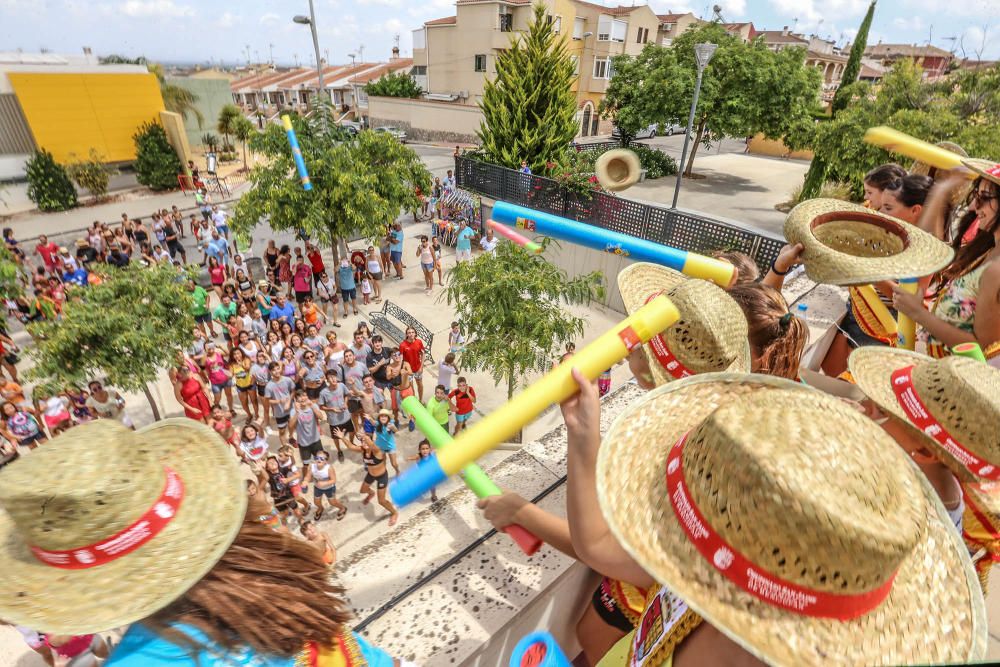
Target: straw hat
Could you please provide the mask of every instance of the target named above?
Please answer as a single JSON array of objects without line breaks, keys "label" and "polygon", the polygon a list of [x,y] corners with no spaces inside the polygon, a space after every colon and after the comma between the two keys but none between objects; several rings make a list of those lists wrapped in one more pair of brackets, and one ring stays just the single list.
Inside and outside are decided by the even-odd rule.
[{"label": "straw hat", "polygon": [[382,408],[384,409],[380,409],[378,415],[379,417],[384,416],[388,416],[391,420],[392,416],[392,412],[390,410],[386,409]]},{"label": "straw hat", "polygon": [[950,246],[914,226],[892,217],[856,204],[832,199],[812,199],[799,204],[789,213],[784,225],[784,234],[789,244],[801,243],[805,247],[801,257],[808,277],[816,282],[837,285],[856,285],[906,277],[920,277],[934,273],[947,265],[954,255]]},{"label": "straw hat", "polygon": [[963,164],[981,177],[985,178],[1000,186],[1000,164],[989,160],[977,159],[970,158],[963,160]]},{"label": "straw hat", "polygon": [[[108,630],[145,618],[181,596],[213,567],[231,544],[243,522],[247,502],[245,484],[231,451],[208,426],[186,419],[167,419],[133,433],[116,421],[103,419],[75,428],[3,470],[0,485],[0,558],[4,565],[4,577],[0,578],[0,619],[47,632],[72,635]],[[100,559],[138,534],[159,522],[164,524],[149,540],[100,564]],[[47,561],[69,563],[79,570],[51,564]],[[30,550],[29,545],[49,551],[48,555]],[[115,537],[105,550],[96,545]]]},{"label": "straw hat", "polygon": [[[849,358],[849,368],[859,388],[882,409],[906,424],[913,426],[936,456],[961,478],[968,481],[1000,480],[1000,431],[996,428],[1000,422],[1000,372],[986,364],[970,358],[955,356],[936,359],[904,350],[876,347],[856,349]],[[918,400],[916,419],[901,403],[908,401],[905,394],[898,401],[896,391],[903,391],[906,386],[898,383],[893,375],[911,367],[912,390]],[[919,416],[921,405],[930,416],[927,420]],[[958,447],[946,443],[949,435]]]},{"label": "straw hat", "polygon": [[[627,312],[632,314],[652,298],[664,292],[680,312],[680,320],[642,347],[655,382],[658,386],[685,376],[685,370],[690,374],[727,371],[749,372],[751,366],[747,321],[740,306],[722,289],[713,283],[697,279],[691,279],[676,271],[652,263],[635,263],[622,270],[618,275],[617,281]],[[669,372],[661,359],[665,354],[674,356],[679,365]]]},{"label": "straw hat", "polygon": [[88,240],[84,238],[80,238],[75,241],[76,246],[79,247],[84,247],[89,246],[89,242]]},{"label": "straw hat", "polygon": [[[942,180],[950,174],[950,170],[937,168],[927,163],[918,160],[913,163],[908,171],[910,174],[931,176],[936,181]],[[951,203],[952,207],[957,207],[963,205],[967,196],[972,186],[973,181],[969,181],[961,187],[956,188],[951,197]],[[938,147],[961,156],[963,158],[969,158],[967,153],[960,145],[947,141],[941,141],[934,144]]]},{"label": "straw hat", "polygon": [[[965,547],[931,486],[888,435],[845,402],[787,380],[765,376],[721,373],[701,376],[655,389],[623,412],[610,427],[597,456],[597,486],[600,505],[614,535],[639,565],[715,627],[762,660],[782,665],[960,663],[980,658],[986,651],[987,631],[984,600]],[[836,619],[831,604],[854,607]]]}]

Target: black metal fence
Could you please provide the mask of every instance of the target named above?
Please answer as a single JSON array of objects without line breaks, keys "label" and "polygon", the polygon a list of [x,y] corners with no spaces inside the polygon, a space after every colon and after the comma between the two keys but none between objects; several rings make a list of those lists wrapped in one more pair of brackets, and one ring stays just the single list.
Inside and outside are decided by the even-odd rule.
[{"label": "black metal fence", "polygon": [[570,191],[554,180],[529,174],[463,157],[457,157],[455,173],[458,186],[493,199],[520,205],[680,249],[706,254],[716,251],[741,251],[750,256],[764,272],[768,269],[785,242],[781,238],[711,218],[695,212],[655,206],[598,192],[586,195]]},{"label": "black metal fence", "polygon": [[597,151],[602,153],[617,148],[621,148],[622,144],[618,141],[602,141],[600,142],[574,143],[573,146],[577,152],[582,152]]}]

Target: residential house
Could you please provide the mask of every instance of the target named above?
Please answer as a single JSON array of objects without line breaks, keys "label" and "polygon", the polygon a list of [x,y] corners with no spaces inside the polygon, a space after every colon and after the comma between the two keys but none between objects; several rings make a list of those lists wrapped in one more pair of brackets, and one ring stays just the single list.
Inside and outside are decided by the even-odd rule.
[{"label": "residential house", "polygon": [[831,102],[836,91],[840,85],[848,56],[842,53],[835,43],[812,35],[808,37],[790,31],[788,26],[784,26],[780,31],[763,30],[758,32],[767,47],[776,52],[789,48],[800,48],[806,51],[805,65],[819,69],[823,76],[821,96],[824,102]]},{"label": "residential house", "polygon": [[744,43],[749,43],[753,41],[759,33],[755,28],[752,22],[745,22],[741,23],[722,23],[727,32],[737,37]]},{"label": "residential house", "polygon": [[671,13],[658,15],[657,17],[660,22],[656,42],[661,45],[667,47],[671,46],[675,38],[685,32],[688,28],[706,23],[689,11],[688,13],[678,14]]},{"label": "residential house", "polygon": [[[428,21],[413,33],[413,76],[427,92],[424,99],[444,105],[475,107],[482,97],[485,81],[496,75],[496,58],[510,46],[510,40],[526,30],[532,17],[531,0],[456,0],[456,15]],[[647,5],[608,7],[581,0],[544,0],[553,29],[563,37],[578,74],[573,89],[577,96],[580,137],[610,131],[610,123],[599,120],[597,110],[613,72],[612,57],[622,54],[637,55],[648,42],[656,41],[661,21]],[[452,133],[471,140],[475,132],[468,110],[459,114],[464,131]],[[411,127],[416,136],[421,128]],[[398,117],[379,119],[401,121]]]},{"label": "residential house", "polygon": [[866,58],[862,58],[861,63],[858,80],[873,83],[877,83],[881,81],[888,71],[888,68],[880,62]]},{"label": "residential house", "polygon": [[365,87],[368,83],[376,81],[387,75],[402,72],[409,72],[413,66],[413,58],[400,58],[398,47],[393,47],[391,60],[386,63],[377,63],[374,67],[352,74],[342,81],[338,81],[336,86],[331,85],[332,93],[335,98],[339,94],[350,97],[350,102],[346,102],[344,111],[352,114],[355,120],[363,119],[368,120],[369,100]]},{"label": "residential house", "polygon": [[900,60],[910,60],[923,69],[925,78],[936,78],[944,75],[955,58],[953,53],[931,45],[885,44],[880,42],[876,44],[867,46],[864,56],[877,61],[890,68],[896,62]]},{"label": "residential house", "polygon": [[282,82],[308,72],[306,68],[298,68],[290,70],[278,70],[269,66],[256,71],[248,76],[237,79],[230,83],[230,87],[235,103],[242,106],[246,111],[284,104],[284,99],[277,87]]}]

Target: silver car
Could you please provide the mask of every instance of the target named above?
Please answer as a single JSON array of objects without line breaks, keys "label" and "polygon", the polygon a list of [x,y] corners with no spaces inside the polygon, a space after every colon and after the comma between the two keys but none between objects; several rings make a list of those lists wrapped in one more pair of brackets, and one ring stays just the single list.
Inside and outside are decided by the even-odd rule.
[{"label": "silver car", "polygon": [[376,132],[388,133],[402,143],[406,143],[407,140],[406,133],[402,130],[398,128],[389,126],[384,126],[373,129]]}]

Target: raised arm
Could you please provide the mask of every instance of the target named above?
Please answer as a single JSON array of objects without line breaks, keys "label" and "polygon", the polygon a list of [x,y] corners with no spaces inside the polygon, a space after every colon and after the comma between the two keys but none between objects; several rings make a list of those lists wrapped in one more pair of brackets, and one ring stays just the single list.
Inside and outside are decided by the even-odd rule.
[{"label": "raised arm", "polygon": [[572,543],[569,524],[567,520],[544,510],[514,492],[507,491],[498,496],[492,496],[478,500],[478,505],[485,517],[498,530],[502,530],[513,524],[519,525],[561,552],[575,559],[579,559]]}]

